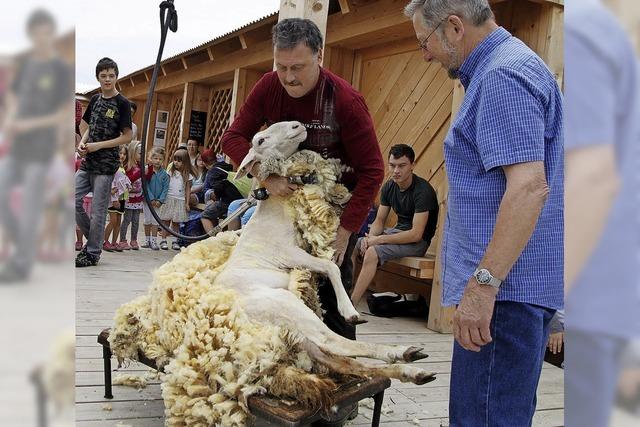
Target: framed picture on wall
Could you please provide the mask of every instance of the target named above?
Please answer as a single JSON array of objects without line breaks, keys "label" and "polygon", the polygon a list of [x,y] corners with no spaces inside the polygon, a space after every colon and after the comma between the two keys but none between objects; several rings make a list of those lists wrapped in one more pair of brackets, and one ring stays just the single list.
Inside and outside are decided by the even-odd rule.
[{"label": "framed picture on wall", "polygon": [[154,136],[154,140],[153,145],[156,146],[163,146],[164,148],[166,136],[166,129],[162,129],[156,128],[155,131]]},{"label": "framed picture on wall", "polygon": [[159,110],[157,112],[156,122],[155,124],[156,128],[166,129],[166,128],[168,124],[169,111]]}]

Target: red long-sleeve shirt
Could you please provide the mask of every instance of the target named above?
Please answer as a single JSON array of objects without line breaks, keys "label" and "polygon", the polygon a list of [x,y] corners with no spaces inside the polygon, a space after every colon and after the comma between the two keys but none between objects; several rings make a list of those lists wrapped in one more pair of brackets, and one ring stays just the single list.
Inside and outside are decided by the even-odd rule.
[{"label": "red long-sleeve shirt", "polygon": [[384,164],[372,121],[363,97],[344,80],[322,67],[318,83],[307,95],[299,98],[290,97],[278,79],[276,72],[269,72],[260,79],[251,92],[229,128],[222,137],[222,146],[224,153],[228,155],[236,165],[240,164],[250,148],[250,141],[264,124],[270,125],[277,122],[294,120],[302,123],[307,130],[307,139],[300,145],[300,149],[308,149],[319,153],[326,158],[338,158],[354,171],[343,174],[342,181],[352,192],[352,197],[341,216],[341,225],[346,229],[355,233],[359,231],[380,188],[384,177]]},{"label": "red long-sleeve shirt", "polygon": [[[133,184],[140,179],[142,175],[142,171],[139,164],[125,171],[125,173],[129,179],[132,185],[132,191],[130,191],[129,203],[140,203],[144,201],[144,197],[142,193],[142,185],[141,181],[138,185]],[[151,165],[147,165],[147,171],[145,174],[145,180],[149,181],[153,175],[153,169]]]}]

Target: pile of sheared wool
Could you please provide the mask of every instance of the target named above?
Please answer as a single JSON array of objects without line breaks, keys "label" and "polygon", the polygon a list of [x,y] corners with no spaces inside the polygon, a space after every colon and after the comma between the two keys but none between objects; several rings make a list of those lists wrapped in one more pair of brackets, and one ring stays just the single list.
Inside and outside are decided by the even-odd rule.
[{"label": "pile of sheared wool", "polygon": [[66,425],[69,418],[73,420],[74,414],[73,412],[75,400],[75,336],[73,330],[68,330],[56,337],[47,356],[47,363],[42,366],[41,373],[41,380],[47,397],[53,404],[55,411],[54,420],[61,425]]},{"label": "pile of sheared wool", "polygon": [[[112,350],[120,362],[137,359],[139,350],[164,369],[162,392],[165,403],[166,424],[171,426],[196,425],[244,426],[248,415],[247,397],[267,391],[274,396],[312,406],[322,402],[325,409],[331,406],[324,390],[336,387],[324,368],[313,365],[308,355],[298,349],[296,338],[280,327],[250,322],[237,302],[234,289],[213,285],[217,275],[233,250],[238,238],[235,233],[227,232],[189,246],[156,271],[148,294],[121,306],[117,311],[109,339]],[[313,152],[298,152],[285,161],[263,162],[263,170],[289,176],[315,174],[318,184],[307,185],[295,192],[288,204],[288,209],[299,232],[299,241],[302,247],[315,255],[330,258],[333,254],[331,247],[339,221],[339,206],[347,202],[350,195],[342,185],[335,183],[341,169],[339,162],[323,159]],[[319,304],[314,285],[314,275],[304,270],[293,270],[289,288],[319,315]]]}]

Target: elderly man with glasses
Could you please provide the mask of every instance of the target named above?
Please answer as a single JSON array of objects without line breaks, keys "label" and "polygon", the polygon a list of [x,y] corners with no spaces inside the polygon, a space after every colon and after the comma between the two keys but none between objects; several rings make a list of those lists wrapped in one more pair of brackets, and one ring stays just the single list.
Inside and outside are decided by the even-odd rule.
[{"label": "elderly man with glasses", "polygon": [[553,75],[541,59],[523,43],[497,24],[487,0],[412,0],[404,11],[411,18],[425,60],[439,62],[452,78],[459,78],[465,89],[465,97],[444,143],[445,162],[449,181],[448,213],[444,236],[442,260],[444,305],[456,305],[450,396],[450,426],[530,426],[536,405],[536,393],[552,316],[563,304],[563,120],[561,95]]}]

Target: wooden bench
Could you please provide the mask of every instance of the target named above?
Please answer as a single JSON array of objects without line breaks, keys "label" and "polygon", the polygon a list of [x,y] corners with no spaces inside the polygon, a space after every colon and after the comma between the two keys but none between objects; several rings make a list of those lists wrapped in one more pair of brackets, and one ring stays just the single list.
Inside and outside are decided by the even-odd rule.
[{"label": "wooden bench", "polygon": [[[251,414],[258,418],[279,426],[292,427],[304,426],[319,420],[334,422],[345,418],[352,409],[354,404],[365,398],[372,397],[374,401],[374,409],[372,417],[372,427],[379,427],[384,392],[391,384],[390,379],[385,377],[375,377],[370,379],[364,379],[352,380],[346,383],[340,384],[334,395],[334,400],[338,409],[330,418],[324,418],[320,412],[300,405],[288,405],[282,402],[277,398],[269,395],[259,396],[253,396],[248,399],[248,404]],[[113,399],[111,373],[112,369],[111,364],[112,354],[108,340],[110,331],[106,328],[98,335],[97,342],[103,346],[103,354],[105,389],[105,399]],[[154,360],[147,358],[143,353],[138,352],[138,362],[157,370],[158,368]]]},{"label": "wooden bench", "polygon": [[[407,257],[389,261],[379,267],[373,280],[368,288],[374,292],[394,292],[400,294],[417,294],[423,296],[430,307],[434,302],[431,300],[432,290],[431,284],[434,276],[435,260],[434,256],[426,256],[424,257]],[[358,277],[361,267],[361,261],[359,258],[354,269],[354,284]],[[434,303],[439,304],[439,300]]]},{"label": "wooden bench", "polygon": [[[400,294],[416,294],[425,298],[429,308],[428,327],[436,332],[445,333],[452,333],[453,307],[442,307],[440,298],[441,290],[440,280],[435,279],[439,273],[436,272],[436,261],[433,255],[427,254],[423,257],[408,257],[386,262],[383,266],[379,267],[369,288],[372,292],[394,292]],[[361,267],[361,260],[357,259],[354,268],[354,284],[357,280]]]}]

